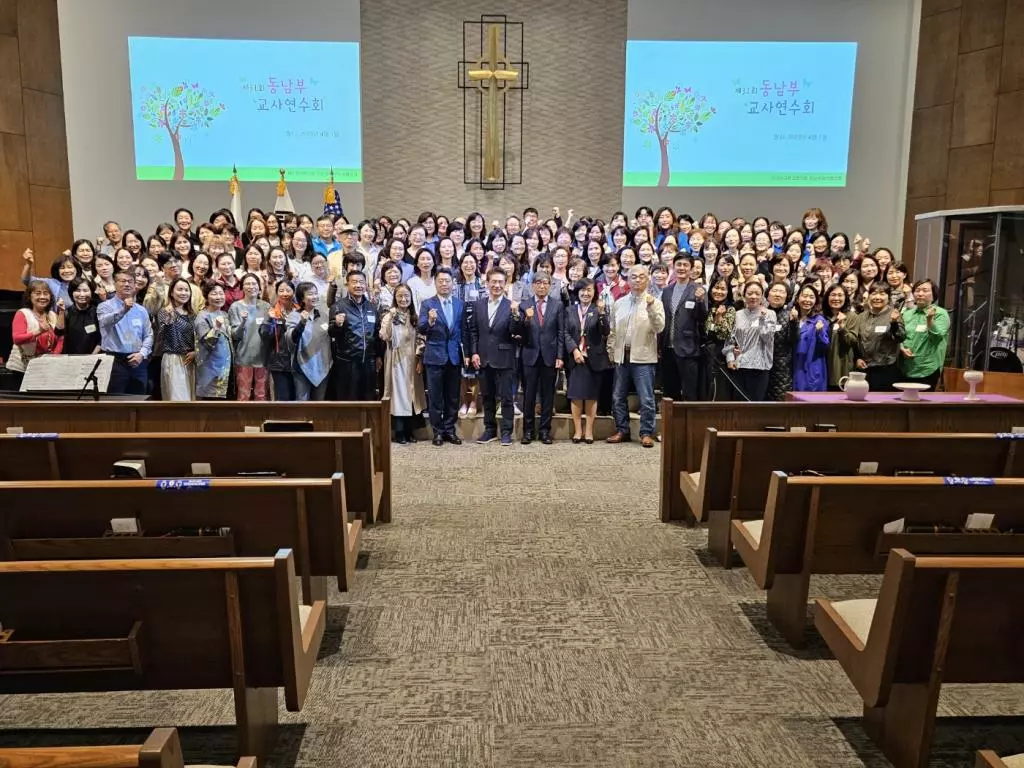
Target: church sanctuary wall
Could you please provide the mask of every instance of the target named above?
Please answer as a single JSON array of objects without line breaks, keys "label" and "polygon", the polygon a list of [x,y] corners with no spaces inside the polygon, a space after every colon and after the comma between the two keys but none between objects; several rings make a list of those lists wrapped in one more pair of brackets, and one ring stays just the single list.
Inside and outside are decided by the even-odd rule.
[{"label": "church sanctuary wall", "polygon": [[[256,3],[240,0],[59,0],[61,44],[75,236],[96,239],[103,221],[112,218],[150,235],[159,222],[169,220],[174,209],[185,204],[200,218],[229,203],[228,178],[218,181],[136,181],[134,156],[127,37],[138,36],[298,41],[358,41],[360,28],[358,0],[293,0],[283,3]],[[319,214],[325,181],[314,183],[287,182],[296,210]],[[276,197],[275,182],[242,182],[242,206],[272,209]],[[363,214],[363,184],[337,184],[343,207],[351,219]],[[267,146],[268,163],[275,164],[272,147]]]},{"label": "church sanctuary wall", "polygon": [[[624,188],[624,209],[632,213],[640,204],[672,206],[677,212],[688,212],[696,218],[708,209],[723,215],[764,215],[794,224],[806,208],[820,205],[826,212],[832,229],[853,235],[858,231],[870,236],[875,246],[890,245],[897,249],[902,239],[911,102],[916,56],[916,37],[920,0],[773,0],[764,3],[747,0],[717,0],[711,3],[694,0],[630,0],[627,37],[632,40],[747,41],[850,41],[858,43],[847,187],[841,188]],[[771,61],[764,61],[764,79],[772,76]]]},{"label": "church sanctuary wall", "polygon": [[49,257],[71,244],[72,219],[64,119],[64,92],[62,86],[57,15],[57,0],[0,0],[0,288],[20,288],[21,254],[28,247]]},{"label": "church sanctuary wall", "polygon": [[[621,199],[622,131],[626,13],[626,0],[575,3],[532,0],[494,5],[464,0],[365,0],[362,10],[365,194],[368,214],[393,213],[414,216],[427,209],[454,215],[481,209],[491,220],[534,204],[545,216],[552,206],[605,216],[618,209]],[[522,184],[499,191],[485,191],[463,182],[463,93],[458,87],[458,63],[462,56],[463,21],[478,21],[482,13],[506,13],[510,21],[523,21],[524,57],[529,66],[529,88],[525,92],[522,149]],[[509,129],[518,131],[518,96],[509,98]],[[472,132],[478,130],[479,109],[475,96],[468,114]],[[509,163],[518,164],[521,155],[510,141]]]},{"label": "church sanctuary wall", "polygon": [[936,210],[1024,204],[1024,0],[923,0],[907,195],[904,249],[914,248],[914,215]]}]

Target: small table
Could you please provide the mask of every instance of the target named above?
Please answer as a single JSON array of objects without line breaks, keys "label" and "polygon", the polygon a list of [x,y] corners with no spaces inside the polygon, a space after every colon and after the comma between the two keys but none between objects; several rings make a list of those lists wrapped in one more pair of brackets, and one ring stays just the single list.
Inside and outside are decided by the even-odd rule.
[{"label": "small table", "polygon": [[966,393],[958,392],[928,392],[920,393],[920,402],[909,401],[902,399],[902,393],[896,392],[869,392],[864,401],[853,401],[847,399],[846,394],[842,392],[787,392],[787,401],[810,403],[849,404],[855,405],[859,402],[864,402],[873,404],[896,403],[900,404],[957,403],[1019,403],[1023,401],[1003,395],[978,393],[978,401],[964,401]]}]

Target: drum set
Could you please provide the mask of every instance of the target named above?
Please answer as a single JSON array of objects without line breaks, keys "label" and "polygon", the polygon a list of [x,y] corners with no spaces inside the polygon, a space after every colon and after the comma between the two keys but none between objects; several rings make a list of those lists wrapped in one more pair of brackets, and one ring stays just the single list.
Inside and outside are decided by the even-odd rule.
[{"label": "drum set", "polygon": [[1005,317],[997,323],[990,336],[989,360],[988,370],[997,372],[1012,373],[1024,373],[1024,321],[1018,320],[1016,310],[1014,315]]}]

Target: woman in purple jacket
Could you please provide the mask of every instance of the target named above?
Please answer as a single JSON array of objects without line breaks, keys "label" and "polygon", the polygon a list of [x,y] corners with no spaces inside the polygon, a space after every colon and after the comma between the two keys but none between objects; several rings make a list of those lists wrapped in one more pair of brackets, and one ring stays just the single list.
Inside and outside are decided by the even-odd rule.
[{"label": "woman in purple jacket", "polygon": [[793,355],[794,375],[793,383],[794,391],[826,391],[828,379],[827,363],[830,341],[829,326],[821,313],[819,293],[811,285],[805,285],[800,290],[790,316],[797,327],[796,338]]}]

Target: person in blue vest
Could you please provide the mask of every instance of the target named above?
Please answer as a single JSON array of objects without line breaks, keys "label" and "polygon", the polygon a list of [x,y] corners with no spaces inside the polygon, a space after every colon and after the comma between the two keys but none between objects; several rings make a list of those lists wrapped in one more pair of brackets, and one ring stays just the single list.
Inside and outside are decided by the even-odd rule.
[{"label": "person in blue vest", "polygon": [[430,423],[433,431],[433,446],[441,446],[446,442],[457,445],[462,443],[455,430],[460,398],[460,372],[463,359],[462,329],[465,310],[464,302],[453,295],[454,278],[449,268],[439,268],[434,278],[435,295],[424,300],[421,304],[417,330],[425,338],[424,363],[427,373],[428,403]]}]

